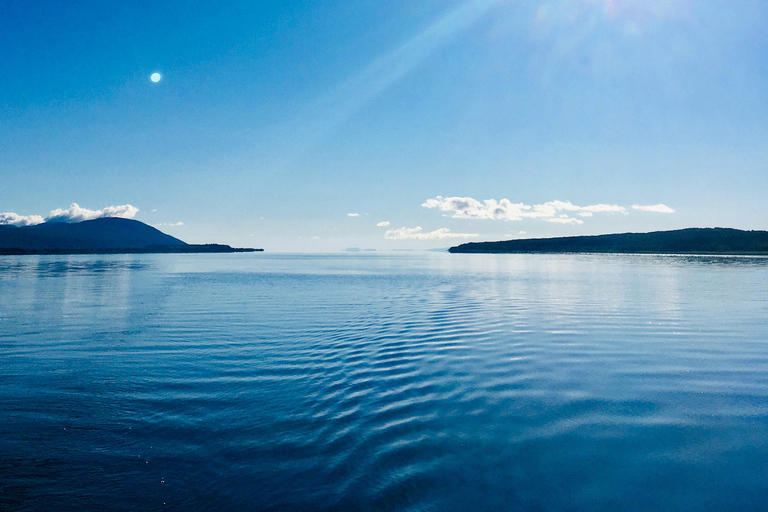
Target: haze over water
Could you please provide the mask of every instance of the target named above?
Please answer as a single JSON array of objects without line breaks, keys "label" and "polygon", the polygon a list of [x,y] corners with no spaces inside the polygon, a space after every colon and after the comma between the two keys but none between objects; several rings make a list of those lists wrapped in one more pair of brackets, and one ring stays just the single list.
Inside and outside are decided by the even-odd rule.
[{"label": "haze over water", "polygon": [[263,254],[0,257],[0,508],[19,510],[291,510],[764,510],[768,494],[768,258],[623,255],[460,255],[417,254],[300,256]]}]

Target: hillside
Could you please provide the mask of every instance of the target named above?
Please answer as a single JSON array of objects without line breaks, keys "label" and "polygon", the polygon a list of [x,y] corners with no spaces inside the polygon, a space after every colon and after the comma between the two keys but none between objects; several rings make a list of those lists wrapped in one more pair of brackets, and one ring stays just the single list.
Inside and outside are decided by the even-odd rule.
[{"label": "hillside", "polygon": [[58,254],[77,253],[168,252],[239,252],[245,249],[234,249],[225,245],[192,245],[162,232],[155,228],[136,220],[119,218],[100,218],[76,223],[49,222],[31,226],[20,227],[12,226],[0,226],[0,254],[21,254],[54,253]]},{"label": "hillside", "polygon": [[768,254],[768,231],[748,231],[726,228],[690,228],[678,230],[643,233],[632,233],[552,238],[525,239],[491,242],[479,242],[462,244],[448,249],[452,253],[643,253],[680,254]]}]

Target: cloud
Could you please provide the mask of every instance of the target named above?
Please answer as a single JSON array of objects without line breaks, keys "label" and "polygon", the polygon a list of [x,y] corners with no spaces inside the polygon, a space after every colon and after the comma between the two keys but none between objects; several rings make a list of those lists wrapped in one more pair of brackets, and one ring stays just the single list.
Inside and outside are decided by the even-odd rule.
[{"label": "cloud", "polygon": [[100,218],[110,217],[127,218],[133,218],[139,210],[139,209],[129,204],[116,206],[111,206],[98,210],[91,210],[81,207],[76,203],[72,203],[70,207],[66,209],[58,209],[52,210],[46,218],[44,222],[58,222],[73,223]]},{"label": "cloud", "polygon": [[466,238],[477,237],[477,234],[455,233],[451,233],[448,228],[442,228],[429,232],[423,232],[422,227],[418,226],[414,228],[408,228],[404,227],[400,228],[387,230],[384,235],[385,239],[396,240],[414,239],[423,240],[430,240],[452,238]]},{"label": "cloud", "polygon": [[375,225],[378,227],[386,227],[390,225],[390,222],[386,221],[381,221],[383,222],[379,222]]},{"label": "cloud", "polygon": [[360,214],[358,213],[347,213],[347,216],[352,217],[359,217]]},{"label": "cloud", "polygon": [[566,215],[560,215],[559,217],[553,218],[545,219],[547,222],[563,224],[571,224],[578,225],[583,224],[583,221],[579,219],[569,217]]},{"label": "cloud", "polygon": [[12,212],[6,212],[4,213],[0,213],[0,225],[27,226],[39,224],[43,223],[44,221],[43,217],[38,215],[30,215],[26,216],[17,214]]},{"label": "cloud", "polygon": [[98,210],[91,210],[80,207],[77,203],[72,203],[70,207],[66,209],[57,209],[53,210],[44,218],[39,215],[21,215],[11,212],[0,213],[0,225],[5,225],[26,226],[40,224],[44,222],[56,222],[73,223],[100,218],[108,217],[133,218],[139,210],[139,209],[129,204],[116,206],[111,206]]},{"label": "cloud", "polygon": [[165,223],[153,224],[153,226],[157,228],[165,226],[170,227],[176,227],[184,225],[184,222],[180,221],[179,222],[171,223]]},{"label": "cloud", "polygon": [[658,204],[656,205],[649,205],[645,206],[639,205],[632,205],[633,209],[647,212],[664,213],[674,213],[675,210],[663,204]]},{"label": "cloud", "polygon": [[[577,206],[568,201],[561,201],[557,200],[535,205],[527,205],[523,203],[513,203],[507,199],[496,200],[492,199],[481,201],[468,197],[446,197],[438,196],[433,199],[429,199],[421,205],[426,208],[436,208],[445,212],[453,212],[452,218],[471,219],[498,219],[515,221],[530,218],[550,219],[557,218],[560,213],[565,211],[576,213],[587,218],[596,213],[619,213],[626,214],[626,208],[618,205],[604,204],[598,204],[586,206]],[[582,223],[569,221],[569,223]]]},{"label": "cloud", "polygon": [[[627,208],[616,204],[598,204],[583,206],[576,205],[568,201],[555,200],[540,204],[529,205],[522,203],[513,203],[506,198],[501,200],[489,199],[480,201],[470,197],[446,197],[438,196],[425,201],[422,206],[426,208],[435,209],[451,214],[452,218],[465,219],[497,219],[515,221],[526,219],[541,219],[551,223],[577,225],[582,225],[584,221],[571,215],[583,218],[590,218],[597,214],[628,214]],[[649,212],[664,213],[674,213],[673,209],[663,204],[645,206],[633,205],[631,209]]]}]

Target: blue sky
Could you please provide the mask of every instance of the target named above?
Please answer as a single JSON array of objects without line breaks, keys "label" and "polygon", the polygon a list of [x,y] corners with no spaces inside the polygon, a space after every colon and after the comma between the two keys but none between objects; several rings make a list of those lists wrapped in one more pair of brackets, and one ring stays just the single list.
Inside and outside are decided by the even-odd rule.
[{"label": "blue sky", "polygon": [[[281,251],[336,251],[351,247],[385,250],[445,247],[466,241],[716,226],[768,229],[768,5],[765,1],[629,0],[427,0],[282,2],[5,2],[0,5],[0,178],[0,212],[43,218],[74,203],[88,210],[122,212],[190,242],[216,242]],[[159,83],[149,80],[154,71],[163,74]]]}]

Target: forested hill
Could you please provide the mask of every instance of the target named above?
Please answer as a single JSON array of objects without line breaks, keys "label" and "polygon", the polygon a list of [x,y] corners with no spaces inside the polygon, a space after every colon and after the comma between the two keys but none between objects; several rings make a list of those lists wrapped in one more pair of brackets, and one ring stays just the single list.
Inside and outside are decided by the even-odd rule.
[{"label": "forested hill", "polygon": [[0,225],[0,254],[64,254],[87,253],[114,253],[213,252],[232,252],[253,251],[253,249],[235,249],[227,245],[210,244],[202,245],[188,244],[153,227],[136,220],[119,218],[101,218],[77,223],[49,222],[23,227]]},{"label": "forested hill", "polygon": [[678,230],[643,233],[630,233],[552,238],[524,239],[490,242],[479,242],[462,244],[448,249],[452,253],[627,253],[696,254],[768,254],[768,231],[748,231],[726,228],[690,228]]}]

